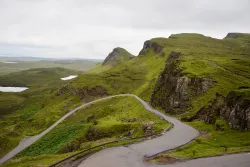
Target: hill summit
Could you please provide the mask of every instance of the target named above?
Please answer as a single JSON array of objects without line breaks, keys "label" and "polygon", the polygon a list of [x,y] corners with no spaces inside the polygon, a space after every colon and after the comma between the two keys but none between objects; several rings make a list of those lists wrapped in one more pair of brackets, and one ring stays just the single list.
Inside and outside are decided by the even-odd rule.
[{"label": "hill summit", "polygon": [[115,47],[111,53],[109,53],[109,54],[105,59],[102,64],[103,65],[108,65],[112,66],[119,62],[121,62],[129,60],[135,57],[135,56],[130,53],[126,50],[122,48],[118,47],[116,49]]}]

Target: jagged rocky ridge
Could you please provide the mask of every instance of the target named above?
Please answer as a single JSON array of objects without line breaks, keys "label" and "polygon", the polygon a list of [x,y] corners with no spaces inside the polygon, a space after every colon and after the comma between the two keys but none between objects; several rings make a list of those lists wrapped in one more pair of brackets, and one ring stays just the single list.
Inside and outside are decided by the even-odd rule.
[{"label": "jagged rocky ridge", "polygon": [[184,75],[181,70],[178,66],[180,62],[182,57],[181,53],[174,52],[170,53],[166,63],[165,69],[161,73],[159,76],[153,92],[151,96],[150,102],[153,107],[160,107],[168,113],[174,114],[181,113],[187,110],[191,106],[190,101],[193,97],[197,97],[205,92],[212,86],[214,81],[210,79],[204,78],[189,78]]},{"label": "jagged rocky ridge", "polygon": [[127,51],[125,49],[121,48],[117,47],[119,48],[114,48],[112,52],[110,53],[109,54],[105,59],[102,64],[103,65],[111,65],[111,66],[116,64],[117,63],[122,61],[126,61],[131,59],[135,57],[135,56],[131,54]]}]

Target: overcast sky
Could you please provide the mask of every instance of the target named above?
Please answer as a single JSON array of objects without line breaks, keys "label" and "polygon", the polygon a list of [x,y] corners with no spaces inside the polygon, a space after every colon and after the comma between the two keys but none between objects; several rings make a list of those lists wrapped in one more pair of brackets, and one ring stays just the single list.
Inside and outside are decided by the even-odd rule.
[{"label": "overcast sky", "polygon": [[194,32],[217,38],[223,38],[229,32],[250,32],[250,0],[0,0],[0,56],[24,56],[47,57],[89,58],[96,59],[105,58],[112,49],[119,46],[124,48],[136,56],[141,49],[144,41],[156,37],[167,37],[171,34],[185,32]]}]

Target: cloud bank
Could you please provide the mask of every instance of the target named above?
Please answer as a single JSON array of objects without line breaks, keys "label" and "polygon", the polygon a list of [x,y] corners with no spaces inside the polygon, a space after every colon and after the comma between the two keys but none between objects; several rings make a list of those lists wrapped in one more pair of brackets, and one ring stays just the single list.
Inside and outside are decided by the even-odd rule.
[{"label": "cloud bank", "polygon": [[144,41],[156,37],[167,37],[172,34],[186,32],[194,32],[217,38],[223,38],[229,32],[250,32],[250,0],[244,0],[237,1],[233,0],[211,0],[207,1],[195,0],[125,0],[59,0],[0,0],[0,56],[27,56],[42,57],[65,58],[87,58],[96,59],[105,58],[114,47],[123,47],[136,56],[141,49]]}]

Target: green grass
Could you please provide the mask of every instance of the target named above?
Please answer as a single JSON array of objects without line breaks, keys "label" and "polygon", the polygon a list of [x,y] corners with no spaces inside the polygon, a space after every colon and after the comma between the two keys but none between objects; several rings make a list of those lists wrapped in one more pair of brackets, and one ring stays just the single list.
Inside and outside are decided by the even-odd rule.
[{"label": "green grass", "polygon": [[59,152],[63,152],[68,149],[66,144],[72,143],[77,144],[78,149],[80,149],[80,145],[86,142],[92,143],[98,140],[105,138],[112,138],[112,140],[116,138],[118,139],[122,135],[126,135],[130,130],[134,130],[133,137],[143,135],[142,122],[156,121],[154,126],[155,132],[159,132],[166,128],[169,124],[158,117],[152,113],[144,109],[142,105],[137,100],[132,97],[117,97],[109,100],[102,101],[83,109],[78,111],[74,114],[69,117],[65,120],[53,130],[44,137],[34,144],[25,150],[20,153],[19,156],[35,156],[45,154],[54,154]]},{"label": "green grass", "polygon": [[215,129],[215,125],[207,124],[206,124],[202,121],[197,121],[189,123],[187,123],[200,131],[202,135],[193,141],[188,144],[173,151],[173,152],[161,154],[154,158],[154,162],[158,160],[163,157],[169,157],[167,156],[174,157],[180,159],[198,158],[202,157],[222,155],[224,154],[235,153],[245,151],[250,151],[250,133],[249,131],[245,132],[235,131],[237,130],[232,130],[228,128],[225,122],[221,120],[217,120],[216,124],[218,124],[222,125],[226,129],[222,131],[216,131]]},{"label": "green grass", "polygon": [[44,155],[33,157],[23,157],[21,158],[13,159],[4,164],[0,165],[2,167],[25,167],[30,166],[35,167],[48,166],[55,162],[56,162],[67,157],[71,155],[71,153],[66,153],[68,154],[49,155]]}]

